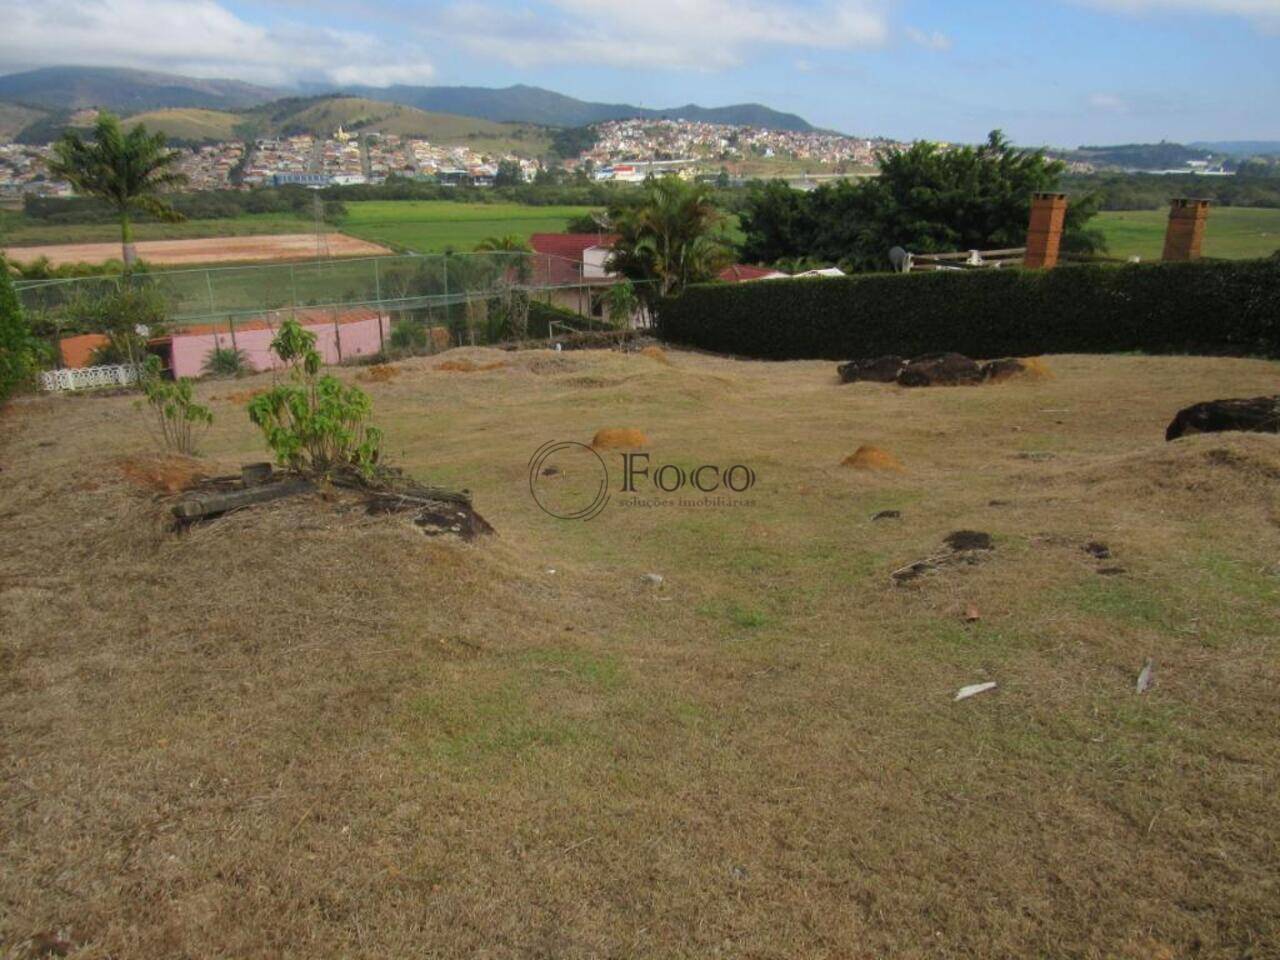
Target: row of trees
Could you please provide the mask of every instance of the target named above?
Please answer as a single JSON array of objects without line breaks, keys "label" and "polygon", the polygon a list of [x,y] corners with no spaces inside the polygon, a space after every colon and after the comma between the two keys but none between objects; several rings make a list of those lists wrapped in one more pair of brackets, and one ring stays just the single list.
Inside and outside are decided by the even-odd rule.
[{"label": "row of trees", "polygon": [[[983,146],[945,149],[925,142],[881,155],[881,176],[857,182],[837,181],[803,194],[780,180],[752,185],[740,217],[744,238],[742,253],[746,261],[773,263],[799,258],[834,264],[851,271],[888,270],[888,251],[896,245],[918,253],[1017,247],[1024,244],[1033,193],[1057,189],[1065,167],[1041,153],[1016,150],[999,131],[994,131]],[[1097,252],[1104,248],[1102,236],[1086,226],[1098,209],[1097,197],[1072,197],[1064,233],[1064,249],[1075,252]]]}]

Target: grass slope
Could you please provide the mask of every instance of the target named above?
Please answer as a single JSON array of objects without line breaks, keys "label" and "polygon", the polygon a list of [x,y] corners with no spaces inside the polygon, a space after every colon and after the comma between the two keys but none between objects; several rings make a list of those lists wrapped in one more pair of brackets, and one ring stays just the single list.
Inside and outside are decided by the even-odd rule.
[{"label": "grass slope", "polygon": [[512,151],[531,156],[542,154],[550,144],[545,131],[527,124],[497,123],[480,119],[424,111],[417,108],[362,98],[340,97],[321,100],[279,119],[272,119],[273,129],[304,129],[320,135],[329,135],[340,125],[352,132],[367,130],[422,137],[443,144],[467,144],[481,151]]},{"label": "grass slope", "polygon": [[43,111],[17,104],[5,102],[0,102],[0,141],[9,141],[19,133],[25,127],[46,115]]},{"label": "grass slope", "polygon": [[127,122],[144,122],[149,129],[161,131],[172,137],[194,140],[225,140],[237,137],[242,129],[263,136],[304,132],[328,137],[340,126],[351,132],[372,131],[425,138],[443,145],[467,145],[481,152],[514,153],[530,157],[545,154],[550,142],[547,130],[528,124],[504,123],[427,111],[383,101],[353,97],[332,97],[328,98],[279,101],[251,110],[237,112],[199,109],[162,109],[134,115]]},{"label": "grass slope", "polygon": [[343,232],[379,243],[420,253],[441,252],[449,248],[466,251],[488,237],[514,234],[526,238],[534,232],[562,232],[569,218],[589,212],[593,208],[574,206],[530,206],[512,203],[461,203],[449,201],[362,201],[346,203],[348,215],[341,225]]},{"label": "grass slope", "polygon": [[[1206,227],[1203,251],[1205,256],[1229,259],[1243,259],[1267,256],[1280,249],[1280,210],[1236,207],[1216,207],[1211,209]],[[1145,260],[1157,260],[1161,258],[1168,217],[1167,210],[1149,211],[1109,211],[1101,213],[1091,224],[1100,228],[1107,239],[1110,255],[1118,257],[1140,256]]]},{"label": "grass slope", "polygon": [[236,139],[235,127],[243,121],[242,115],[236,113],[209,109],[186,108],[157,110],[134,115],[126,119],[127,126],[142,122],[150,132],[161,132],[169,137],[195,141],[202,140],[223,141]]},{"label": "grass slope", "polygon": [[[121,479],[121,461],[155,449],[131,397],[36,399],[8,412],[0,438],[0,660],[1,941],[15,948],[41,931],[67,931],[72,956],[391,956],[553,957],[1266,957],[1280,939],[1275,852],[1280,841],[1280,667],[1276,631],[1280,453],[1275,436],[1199,436],[1166,445],[1161,431],[1175,409],[1195,399],[1273,391],[1280,364],[1229,359],[1053,356],[1054,381],[915,391],[877,384],[838,386],[831,363],[757,363],[673,352],[668,366],[639,354],[455,351],[496,370],[444,373],[438,357],[405,362],[388,382],[367,384],[393,460],[426,479],[467,487],[500,536],[468,546],[426,537],[404,517],[371,517],[321,497],[240,512],[177,537],[165,529],[168,502]],[[602,426],[643,428],[655,464],[746,463],[759,475],[748,506],[626,506],[612,451],[614,501],[592,522],[554,521],[530,501],[527,458],[548,439],[585,441]],[[215,474],[263,456],[242,402],[270,376],[195,387],[217,419],[203,446]],[[896,588],[889,572],[939,551],[943,536],[964,528],[992,533],[994,551]],[[893,452],[906,472],[868,475],[838,465],[863,442]],[[1133,683],[1146,656],[1156,659],[1156,687],[1139,697]],[[991,680],[997,691],[956,704],[959,686]],[[1083,546],[1104,540],[1114,556],[1096,561]]]}]

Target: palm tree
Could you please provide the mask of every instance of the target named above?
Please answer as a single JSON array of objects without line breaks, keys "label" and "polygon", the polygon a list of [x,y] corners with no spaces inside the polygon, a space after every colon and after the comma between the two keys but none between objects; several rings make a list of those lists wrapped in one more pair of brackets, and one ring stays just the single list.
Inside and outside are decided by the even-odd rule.
[{"label": "palm tree", "polygon": [[603,297],[605,310],[611,324],[616,328],[624,329],[630,326],[639,305],[639,301],[633,283],[629,280],[624,280],[609,287]]},{"label": "palm tree", "polygon": [[113,207],[120,220],[123,263],[127,273],[137,259],[132,238],[131,211],[141,210],[168,222],[182,220],[183,216],[157,196],[165,189],[186,184],[187,177],[175,169],[180,153],[166,149],[164,134],[149,134],[141,123],[125,133],[117,116],[103,111],[98,116],[91,141],[84,141],[79,134],[70,130],[54,145],[52,158],[48,165],[50,175],[68,181],[77,192],[104,200]]},{"label": "palm tree", "polygon": [[706,184],[686,182],[674,174],[646,181],[639,201],[611,208],[609,216],[618,237],[608,267],[636,281],[646,281],[646,294],[666,296],[680,291],[687,284],[709,280],[733,258],[724,230],[725,217],[716,205],[710,187]]}]

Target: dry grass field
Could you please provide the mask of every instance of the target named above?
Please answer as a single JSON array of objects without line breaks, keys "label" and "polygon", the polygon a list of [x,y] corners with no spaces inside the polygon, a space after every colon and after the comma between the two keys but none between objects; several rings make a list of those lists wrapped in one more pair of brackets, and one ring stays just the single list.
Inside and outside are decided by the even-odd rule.
[{"label": "dry grass field", "polygon": [[[152,265],[161,266],[199,265],[220,263],[315,259],[317,251],[317,234],[297,233],[250,236],[157,240],[143,240],[136,244],[139,257]],[[17,263],[29,263],[45,256],[53,266],[80,263],[98,264],[120,259],[121,253],[120,243],[98,242],[14,247],[0,251],[5,256]],[[371,256],[389,253],[386,247],[341,233],[331,232],[322,235],[326,256],[337,257]]]},{"label": "dry grass field", "polygon": [[[176,534],[166,530],[168,497],[136,479],[150,444],[131,398],[40,398],[14,405],[0,421],[0,956],[143,957],[1266,958],[1280,953],[1280,437],[1201,435],[1165,444],[1162,430],[1177,408],[1201,399],[1275,392],[1278,364],[1226,358],[1046,357],[1053,379],[914,391],[878,384],[837,385],[833,363],[749,363],[672,351],[667,356],[463,350],[364,376],[393,458],[424,479],[469,488],[498,535],[469,544],[428,538],[403,518],[367,516],[324,498],[280,502]],[[530,499],[527,460],[547,440],[589,441],[603,427],[643,430],[654,464],[748,464],[759,476],[748,506],[629,506],[617,491],[620,450],[601,451],[614,475],[611,503],[591,522],[553,520]],[[203,450],[214,473],[262,456],[242,402],[265,378],[199,385],[218,418]],[[941,548],[955,530],[989,532],[995,545],[898,586],[891,573]],[[840,464],[863,445],[883,449],[902,470],[860,470]],[[998,689],[957,703],[960,686],[987,681]],[[1150,656],[1156,684],[1139,696],[1134,680]]]}]

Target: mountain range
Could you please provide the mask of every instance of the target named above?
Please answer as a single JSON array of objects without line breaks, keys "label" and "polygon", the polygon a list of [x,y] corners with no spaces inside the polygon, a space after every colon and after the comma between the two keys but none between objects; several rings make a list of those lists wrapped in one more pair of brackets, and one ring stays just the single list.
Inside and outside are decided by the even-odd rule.
[{"label": "mountain range", "polygon": [[641,108],[633,105],[588,102],[544,89],[522,85],[500,88],[398,85],[384,88],[355,85],[334,88],[312,85],[302,90],[269,88],[228,79],[204,79],[122,68],[80,67],[51,67],[0,76],[0,101],[52,111],[67,111],[97,106],[127,115],[164,108],[197,108],[221,110],[241,110],[301,94],[339,93],[437,112],[499,122],[515,122],[557,127],[574,127],[608,120],[667,117],[804,132],[814,129],[804,118],[753,103],[708,108],[693,104],[665,109]]}]

